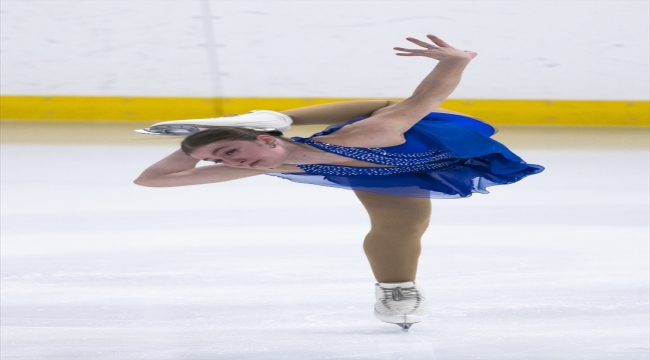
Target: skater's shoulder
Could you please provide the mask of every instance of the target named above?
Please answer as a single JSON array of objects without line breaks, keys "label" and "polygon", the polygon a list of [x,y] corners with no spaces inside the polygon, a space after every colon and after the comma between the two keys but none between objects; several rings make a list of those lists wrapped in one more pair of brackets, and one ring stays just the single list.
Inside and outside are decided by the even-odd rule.
[{"label": "skater's shoulder", "polygon": [[267,173],[304,173],[304,170],[293,164],[283,164],[270,169],[267,169]]}]

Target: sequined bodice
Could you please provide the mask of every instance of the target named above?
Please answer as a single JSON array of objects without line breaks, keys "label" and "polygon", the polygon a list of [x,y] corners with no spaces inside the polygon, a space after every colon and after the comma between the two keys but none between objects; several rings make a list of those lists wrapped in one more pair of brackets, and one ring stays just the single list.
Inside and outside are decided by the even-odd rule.
[{"label": "sequined bodice", "polygon": [[357,160],[382,165],[387,165],[391,167],[364,167],[318,164],[304,164],[295,166],[310,174],[349,176],[356,175],[385,175],[447,169],[462,164],[465,160],[453,158],[448,150],[440,149],[430,149],[424,152],[414,152],[388,151],[395,147],[383,148],[372,148],[348,147],[324,143],[307,138],[295,137],[291,139],[324,151]]},{"label": "sequined bodice", "polygon": [[293,141],[333,154],[364,163],[350,162],[346,165],[314,164],[296,165],[305,172],[269,173],[266,174],[299,183],[325,186],[393,196],[420,198],[455,198],[468,197],[475,193],[488,193],[486,187],[514,183],[529,175],[541,172],[544,167],[526,163],[502,144],[490,138],[494,133],[494,128],[477,120],[458,115],[442,113],[431,113],[422,119],[404,134],[404,144],[379,148],[349,147],[314,141],[320,137],[330,134],[349,124],[363,119],[355,119],[345,124],[334,125],[308,138],[294,137]]}]

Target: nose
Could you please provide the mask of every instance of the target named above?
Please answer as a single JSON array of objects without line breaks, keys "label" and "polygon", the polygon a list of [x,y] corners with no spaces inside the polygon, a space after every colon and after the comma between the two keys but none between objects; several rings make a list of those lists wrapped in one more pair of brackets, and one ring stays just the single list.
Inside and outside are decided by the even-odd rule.
[{"label": "nose", "polygon": [[236,167],[244,167],[246,162],[245,159],[223,159],[222,161],[227,165],[229,166]]}]

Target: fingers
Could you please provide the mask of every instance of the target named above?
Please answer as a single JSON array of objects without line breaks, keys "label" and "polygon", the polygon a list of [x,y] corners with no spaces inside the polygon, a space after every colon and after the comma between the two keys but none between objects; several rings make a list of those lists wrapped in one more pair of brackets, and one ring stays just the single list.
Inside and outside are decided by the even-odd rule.
[{"label": "fingers", "polygon": [[425,50],[419,49],[410,49],[398,47],[395,47],[392,49],[405,52],[416,52],[414,53],[421,52],[426,52],[430,49]]},{"label": "fingers", "polygon": [[431,50],[429,49],[424,50],[420,49],[408,49],[399,47],[395,47],[392,49],[396,50],[401,52],[400,53],[396,53],[396,55],[405,56],[421,56],[425,54],[427,52]]},{"label": "fingers", "polygon": [[[447,53],[451,54],[459,51],[435,35],[430,34],[426,36],[433,44],[411,37],[405,38],[409,41],[425,49],[411,49],[399,47],[394,47],[393,49],[401,52],[395,55],[404,56],[423,56],[432,57],[438,59],[439,54]],[[476,56],[476,53],[465,50],[464,52],[468,53],[472,58]]]},{"label": "fingers", "polygon": [[453,47],[434,35],[429,34],[429,35],[426,36],[435,44],[441,47]]},{"label": "fingers", "polygon": [[426,37],[436,45],[433,45],[424,41],[422,41],[418,39],[410,37],[406,38],[409,41],[415,44],[425,48],[428,49],[433,49],[437,47],[446,47],[453,48],[453,47],[445,42],[441,39],[434,35],[430,34]]},{"label": "fingers", "polygon": [[415,44],[425,48],[428,49],[430,49],[436,47],[432,45],[423,41],[413,38],[409,38],[411,37],[405,39]]}]

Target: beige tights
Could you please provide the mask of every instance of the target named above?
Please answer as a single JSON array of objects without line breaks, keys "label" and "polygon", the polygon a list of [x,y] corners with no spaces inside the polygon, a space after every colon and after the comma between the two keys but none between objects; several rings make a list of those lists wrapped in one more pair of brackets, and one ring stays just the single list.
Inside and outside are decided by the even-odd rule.
[{"label": "beige tights", "polygon": [[[418,261],[421,250],[420,239],[428,227],[431,214],[431,201],[427,198],[413,198],[379,194],[367,192],[355,191],[356,195],[364,206],[370,218],[371,228],[365,239],[363,247],[377,282],[401,282],[414,281],[416,276]],[[355,101],[318,105],[283,111],[283,113],[292,117],[295,125],[337,124],[346,122],[354,118],[376,114],[397,103],[397,101],[369,100],[367,101]]]},{"label": "beige tights", "polygon": [[376,100],[367,100],[363,101],[354,101],[333,103],[304,107],[280,112],[291,117],[294,125],[324,125],[341,124],[358,117],[368,117],[379,112],[387,107],[398,103],[398,101]]},{"label": "beige tights", "polygon": [[429,224],[431,213],[431,201],[427,198],[414,198],[355,191],[357,196],[366,209],[370,218],[371,228],[365,239],[363,247],[377,282],[403,282],[415,280],[421,248],[420,241]]}]

